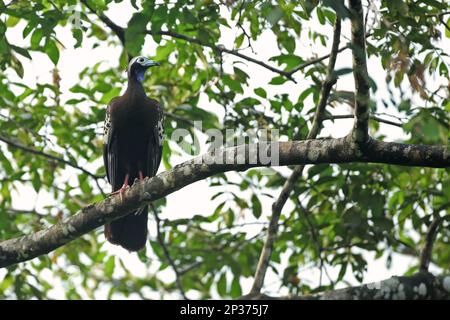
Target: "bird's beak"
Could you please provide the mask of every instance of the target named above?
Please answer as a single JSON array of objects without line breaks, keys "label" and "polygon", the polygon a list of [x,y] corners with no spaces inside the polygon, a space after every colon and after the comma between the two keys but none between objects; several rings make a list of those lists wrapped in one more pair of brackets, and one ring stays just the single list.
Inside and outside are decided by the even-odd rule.
[{"label": "bird's beak", "polygon": [[159,66],[160,64],[161,63],[148,59],[143,65],[143,66],[148,68],[149,67],[155,66]]}]

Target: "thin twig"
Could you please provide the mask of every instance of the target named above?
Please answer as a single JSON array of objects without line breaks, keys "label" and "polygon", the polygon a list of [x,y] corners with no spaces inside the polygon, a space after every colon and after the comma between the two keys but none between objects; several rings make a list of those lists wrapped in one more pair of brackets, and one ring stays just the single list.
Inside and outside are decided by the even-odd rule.
[{"label": "thin twig", "polygon": [[[295,79],[291,76],[296,72],[289,72],[281,70],[271,66],[266,63],[238,52],[237,50],[228,49],[221,45],[211,44],[203,41],[197,38],[193,38],[188,36],[171,31],[162,31],[154,32],[148,29],[147,34],[154,35],[167,36],[203,46],[208,47],[220,53],[224,52],[233,55],[261,66],[275,73],[277,73],[296,83]],[[125,34],[124,29],[115,23],[104,14],[100,13],[95,10],[89,5],[87,0],[80,0],[90,11],[98,16],[100,20],[106,24],[118,37],[123,45],[125,45]]]},{"label": "thin twig", "polygon": [[[277,200],[273,203],[272,210],[272,214],[269,225],[265,242],[262,250],[260,256],[254,279],[253,285],[249,294],[256,295],[260,293],[264,284],[264,280],[270,261],[274,243],[277,236],[279,220],[282,209],[288,198],[296,182],[303,172],[304,166],[297,166],[291,175],[286,181]],[[334,73],[336,58],[339,51],[339,46],[341,30],[341,18],[337,16],[335,24],[333,42],[328,66],[326,79],[323,84],[321,92],[321,97],[313,120],[313,124],[307,138],[312,139],[318,135],[321,127],[323,114],[325,110],[330,93],[332,87],[336,81]]]},{"label": "thin twig", "polygon": [[[371,114],[370,119],[371,119],[378,122],[384,123],[395,126],[399,127],[403,127],[403,124],[401,123],[395,122],[388,120],[376,116],[372,116]],[[324,121],[329,120],[348,119],[353,119],[354,117],[354,115],[349,114],[347,115],[335,115],[325,116],[323,119]]]},{"label": "thin twig", "polygon": [[[292,75],[297,72],[311,65],[316,64],[330,57],[330,54],[326,54],[326,55],[316,58],[309,60],[289,71],[288,74]],[[337,50],[337,53],[339,53],[345,50],[350,48],[350,44],[348,44],[342,47]]]},{"label": "thin twig", "polygon": [[441,15],[440,20],[440,22],[444,25],[447,30],[450,31],[450,26],[446,23],[442,17]]},{"label": "thin twig", "polygon": [[64,159],[44,152],[21,144],[21,143],[14,141],[1,135],[0,136],[0,140],[10,146],[24,151],[33,154],[44,157],[48,159],[53,160],[57,162],[62,163],[81,171],[95,179],[102,179],[103,177],[95,174],[91,172],[76,164]]},{"label": "thin twig", "polygon": [[98,16],[102,22],[103,22],[117,35],[123,46],[125,46],[125,33],[124,29],[115,23],[108,17],[102,13],[98,12],[90,5],[89,4],[87,0],[81,0],[81,1],[89,10],[90,11]]},{"label": "thin twig", "polygon": [[174,272],[176,277],[175,281],[178,288],[184,300],[188,300],[185,293],[184,289],[181,283],[181,275],[174,261],[171,256],[165,243],[162,235],[160,226],[161,222],[156,209],[152,203],[151,206],[153,210],[156,222],[157,232],[157,240],[163,251],[164,255],[171,266]]},{"label": "thin twig", "polygon": [[275,73],[277,73],[296,83],[296,80],[292,76],[293,73],[281,70],[271,66],[264,62],[243,54],[235,50],[229,49],[222,45],[211,44],[203,41],[197,38],[193,38],[188,36],[171,31],[160,31],[155,33],[148,29],[147,33],[151,35],[156,35],[167,36],[203,46],[213,49],[219,53],[224,52],[236,56],[240,58],[261,66]]},{"label": "thin twig", "polygon": [[327,269],[325,265],[324,259],[322,255],[323,251],[323,247],[320,241],[319,235],[318,235],[316,230],[310,219],[310,213],[301,203],[300,199],[296,199],[296,203],[299,208],[299,212],[303,217],[307,224],[309,229],[316,248],[320,263],[320,268],[319,287],[323,286],[322,285],[322,276],[323,270],[324,270],[327,277],[331,284],[335,283],[328,273]]},{"label": "thin twig", "polygon": [[199,267],[205,262],[203,261],[198,261],[196,262],[195,262],[189,266],[188,266],[184,269],[179,271],[179,276],[181,276],[189,272],[190,271]]},{"label": "thin twig", "polygon": [[194,126],[194,121],[190,119],[186,118],[183,117],[173,113],[165,111],[164,114],[165,117],[174,119],[175,120],[178,122],[184,122],[190,125],[190,126]]},{"label": "thin twig", "polygon": [[420,259],[420,270],[423,271],[428,271],[428,270],[432,255],[432,251],[433,247],[438,231],[439,228],[441,224],[444,220],[444,218],[437,216],[432,222],[429,227],[426,235],[425,242],[424,246],[421,252]]}]

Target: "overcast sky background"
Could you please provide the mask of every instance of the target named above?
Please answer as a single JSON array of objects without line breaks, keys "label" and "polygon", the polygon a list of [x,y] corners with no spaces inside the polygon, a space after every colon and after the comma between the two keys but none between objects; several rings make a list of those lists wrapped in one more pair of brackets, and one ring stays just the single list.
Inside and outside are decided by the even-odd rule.
[{"label": "overcast sky background", "polygon": [[[105,68],[117,68],[121,51],[119,46],[109,46],[103,43],[92,50],[93,39],[83,39],[83,48],[73,49],[75,43],[69,27],[58,27],[56,31],[58,38],[66,47],[61,52],[58,67],[61,77],[62,102],[75,96],[68,90],[79,82],[78,73],[83,69],[103,60]],[[196,214],[209,215],[221,201],[217,199],[211,202],[210,197],[218,191],[218,187],[210,188],[206,181],[199,181],[167,197],[167,205],[160,218],[189,218]],[[250,93],[256,87],[264,87],[272,96],[282,88],[284,92],[289,91],[293,100],[297,99],[299,93],[305,89],[305,82],[300,73],[294,75],[299,84],[288,82],[282,86],[271,86],[267,84],[275,74],[257,65],[244,61],[246,66],[242,67],[250,76]],[[417,259],[394,254],[391,269],[386,269],[386,255],[376,261],[371,254],[366,254],[369,264],[364,282],[380,281],[394,275],[399,275],[405,272]],[[45,54],[32,53],[33,61],[22,59],[25,69],[25,78],[20,80],[11,70],[7,72],[9,76],[32,87],[39,83],[51,83],[53,64]],[[43,191],[38,194],[30,187],[21,187],[14,197],[14,207],[21,209],[40,209],[47,205],[55,205],[55,200]],[[257,41],[253,42],[254,55],[249,48],[244,53],[266,62],[273,56],[279,54],[275,37],[269,32],[265,32]],[[127,252],[123,249],[106,243],[104,247],[121,258],[137,276],[144,276],[157,268],[157,264],[150,268],[138,260],[136,254]],[[374,96],[378,100],[388,97],[385,81],[385,74],[378,59],[370,58],[368,65],[370,74],[377,84],[378,90]],[[125,27],[135,10],[129,3],[113,4],[107,14],[113,21]],[[327,121],[320,136],[342,137],[348,133],[353,124],[353,120],[340,120],[333,123]],[[319,56],[329,53],[329,48],[297,42],[296,53],[302,56]],[[381,129],[386,136],[386,140],[393,141],[404,137],[401,129],[381,123]],[[22,39],[22,25],[7,32],[8,40],[17,45],[26,45],[30,38]],[[319,270],[307,268],[299,274],[301,280],[313,285],[319,282]],[[279,282],[276,276],[270,271],[266,279],[266,293],[284,294],[278,290]],[[223,29],[220,43],[229,48],[233,46],[236,30]],[[338,79],[337,90],[355,90],[351,74]],[[336,69],[351,66],[351,51],[347,50],[339,54]],[[222,119],[223,109],[209,102],[203,97],[199,106],[216,113]],[[151,57],[155,52],[157,44],[148,36],[142,54]],[[47,277],[55,286],[51,297],[63,298],[63,286],[58,282],[53,280],[49,271]],[[261,198],[264,209],[260,221],[264,221],[270,214],[272,199]],[[313,29],[322,30],[331,36],[333,28],[321,26],[315,18],[309,25]],[[350,26],[346,20],[342,27],[341,45],[348,41]],[[192,157],[186,155],[172,157],[172,166],[187,160]],[[349,284],[358,284],[349,267],[345,278]],[[250,289],[253,279],[248,279],[242,282],[244,294]],[[230,68],[233,61],[239,60],[232,56],[225,56],[225,68]],[[348,114],[352,111],[345,107],[334,108],[335,114]],[[448,38],[443,37],[442,45],[450,53],[450,44]],[[254,221],[254,217],[250,214],[241,218],[240,223]],[[101,159],[93,164],[81,164],[94,169],[103,164]],[[328,273],[335,278],[339,272],[339,268],[329,268]],[[175,275],[168,269],[166,281],[173,281]],[[250,234],[259,231],[260,226],[247,227]],[[107,290],[99,292],[98,298],[106,298]],[[434,81],[436,87],[444,80],[437,78],[428,81]],[[67,173],[76,177],[76,171],[67,168]],[[393,108],[384,111],[393,115],[398,115]],[[155,235],[154,222],[150,226],[150,234]],[[279,170],[287,175],[290,171],[284,167]],[[288,203],[283,212],[287,212],[293,207]],[[158,293],[149,293],[149,297],[158,298]],[[201,135],[201,143],[206,138]],[[228,15],[225,9],[222,14]],[[165,169],[161,165],[160,172]],[[115,275],[121,275],[117,270]],[[445,33],[442,26],[441,32]],[[0,270],[0,280],[2,275]]]}]

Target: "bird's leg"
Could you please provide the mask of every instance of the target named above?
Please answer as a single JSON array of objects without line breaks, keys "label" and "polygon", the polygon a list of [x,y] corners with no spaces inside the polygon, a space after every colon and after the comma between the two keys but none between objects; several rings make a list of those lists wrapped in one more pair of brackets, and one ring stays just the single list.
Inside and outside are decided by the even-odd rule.
[{"label": "bird's leg", "polygon": [[123,185],[122,186],[119,190],[113,192],[109,195],[114,195],[119,194],[122,202],[122,196],[125,191],[129,186],[128,187],[129,174],[126,174]]},{"label": "bird's leg", "polygon": [[[139,179],[141,183],[144,179],[144,176],[142,171],[140,169],[139,171]],[[144,184],[142,184],[142,191],[144,191]]]}]

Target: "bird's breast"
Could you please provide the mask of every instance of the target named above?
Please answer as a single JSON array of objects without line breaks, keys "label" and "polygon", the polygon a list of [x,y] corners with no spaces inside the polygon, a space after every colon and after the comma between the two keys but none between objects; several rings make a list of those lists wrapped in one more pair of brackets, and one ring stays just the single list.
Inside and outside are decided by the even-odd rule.
[{"label": "bird's breast", "polygon": [[115,126],[116,133],[120,141],[124,144],[128,144],[131,146],[138,146],[147,143],[151,133],[153,120],[152,114],[148,107],[139,106],[138,104],[127,108],[119,108],[111,115],[114,128]]}]

